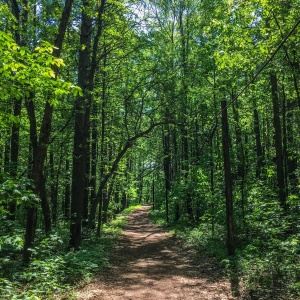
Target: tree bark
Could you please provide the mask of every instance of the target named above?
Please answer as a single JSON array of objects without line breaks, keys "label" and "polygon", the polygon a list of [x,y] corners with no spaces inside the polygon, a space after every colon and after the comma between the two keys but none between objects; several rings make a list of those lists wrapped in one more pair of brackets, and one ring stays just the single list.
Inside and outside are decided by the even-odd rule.
[{"label": "tree bark", "polygon": [[71,192],[71,188],[69,174],[70,166],[69,168],[70,163],[68,159],[66,159],[65,170],[65,188],[63,206],[63,210],[64,218],[66,221],[70,220],[70,204]]},{"label": "tree bark", "polygon": [[287,208],[286,197],[287,199],[285,182],[284,167],[283,147],[282,144],[282,131],[280,119],[279,103],[278,96],[277,76],[275,74],[271,74],[270,78],[273,108],[273,124],[275,133],[274,138],[276,154],[276,163],[277,179],[277,183],[280,205],[285,211]]},{"label": "tree bark", "polygon": [[96,186],[97,166],[97,151],[98,133],[97,124],[95,119],[92,123],[92,136],[91,157],[91,177],[90,181],[91,193],[90,197],[91,197],[90,213],[89,214],[88,224],[89,228],[94,229],[95,227],[95,220],[97,204],[96,193]]},{"label": "tree bark", "polygon": [[165,186],[165,197],[166,217],[166,221],[169,222],[169,194],[171,186],[170,183],[171,180],[170,175],[170,165],[171,161],[170,152],[170,130],[168,124],[166,127],[166,132],[163,131],[163,149],[164,155],[163,164],[164,168]]},{"label": "tree bark", "polygon": [[55,175],[54,159],[54,155],[53,151],[50,151],[49,160],[50,181],[50,192],[52,211],[52,219],[54,224],[56,223],[57,219],[57,211],[58,201],[56,184]]},{"label": "tree bark", "polygon": [[259,122],[259,118],[257,109],[255,107],[254,112],[254,129],[256,145],[256,155],[257,159],[256,170],[256,176],[257,178],[261,178],[263,168],[265,164],[264,161],[263,150],[261,142],[260,126]]},{"label": "tree bark", "polygon": [[88,225],[89,205],[89,201],[90,197],[89,193],[90,189],[90,159],[91,157],[89,149],[89,142],[87,142],[87,146],[86,161],[86,170],[84,188],[83,206],[82,219],[83,219],[82,222],[83,227],[87,227]]},{"label": "tree bark", "polygon": [[88,146],[85,126],[87,125],[87,120],[85,120],[87,103],[89,96],[88,83],[88,78],[90,63],[90,46],[91,40],[92,20],[86,11],[89,7],[88,1],[83,1],[82,18],[80,41],[80,45],[84,45],[81,49],[79,55],[78,84],[81,88],[83,92],[83,96],[77,97],[75,105],[75,120],[74,137],[73,160],[72,185],[71,196],[71,216],[70,233],[69,248],[73,248],[78,251],[81,243],[82,216],[86,171],[86,164],[87,146]]},{"label": "tree bark", "polygon": [[[35,187],[33,191],[36,195],[40,196],[41,186],[41,179],[43,175],[44,162],[46,158],[47,152],[47,148],[49,141],[51,130],[52,121],[53,107],[47,99],[45,106],[40,129],[39,138],[37,143],[37,138],[33,141],[31,141],[33,149],[33,163],[31,175],[31,179],[34,181]],[[35,234],[35,227],[37,215],[37,211],[36,207],[29,207],[27,215],[27,220],[25,237],[23,258],[24,262],[28,262],[30,259],[31,253],[30,249],[33,245]],[[66,0],[64,8],[60,22],[59,28],[54,44],[55,47],[53,53],[54,57],[59,57],[62,49],[62,46],[73,3],[73,0]],[[30,131],[35,130],[36,128],[36,119],[30,121],[35,123],[35,129],[30,127]],[[33,111],[34,116],[34,107],[32,107]],[[54,70],[56,73],[57,71],[55,68]]]},{"label": "tree bark", "polygon": [[225,185],[226,207],[227,231],[227,247],[229,256],[233,256],[235,253],[234,237],[233,214],[233,207],[232,184],[232,179],[231,168],[230,157],[229,144],[230,146],[229,139],[229,130],[227,112],[227,105],[226,101],[221,101],[222,119],[222,139],[223,157],[224,161],[225,179]]}]

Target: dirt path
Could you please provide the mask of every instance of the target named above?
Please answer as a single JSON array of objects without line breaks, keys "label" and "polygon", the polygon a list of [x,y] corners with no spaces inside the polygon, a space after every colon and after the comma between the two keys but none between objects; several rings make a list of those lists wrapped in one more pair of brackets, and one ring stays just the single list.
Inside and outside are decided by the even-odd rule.
[{"label": "dirt path", "polygon": [[198,257],[195,261],[195,253],[185,248],[182,244],[158,227],[152,224],[147,214],[149,206],[144,206],[131,214],[124,230],[123,235],[116,248],[113,257],[112,268],[106,276],[98,278],[95,282],[90,284],[78,293],[78,300],[96,299],[100,300],[127,300],[131,299],[146,300],[161,300],[172,299],[190,300],[194,299],[205,300],[222,300],[235,299],[231,294],[230,283],[223,278],[218,269],[207,257]]}]

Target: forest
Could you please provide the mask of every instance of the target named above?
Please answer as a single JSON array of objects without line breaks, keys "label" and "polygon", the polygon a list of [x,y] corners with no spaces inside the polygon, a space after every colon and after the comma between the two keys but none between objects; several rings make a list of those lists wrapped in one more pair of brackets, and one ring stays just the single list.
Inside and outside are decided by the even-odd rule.
[{"label": "forest", "polygon": [[[1,0],[0,7],[0,299],[57,299],[55,294],[66,292],[73,280],[84,280],[109,263],[106,254],[123,221],[114,217],[124,211],[128,213],[132,206],[145,203],[152,204],[151,218],[199,251],[215,257],[230,275],[235,274],[252,299],[300,299],[300,47],[300,2],[295,0],[30,0]],[[92,258],[103,257],[102,264],[95,264]]]}]

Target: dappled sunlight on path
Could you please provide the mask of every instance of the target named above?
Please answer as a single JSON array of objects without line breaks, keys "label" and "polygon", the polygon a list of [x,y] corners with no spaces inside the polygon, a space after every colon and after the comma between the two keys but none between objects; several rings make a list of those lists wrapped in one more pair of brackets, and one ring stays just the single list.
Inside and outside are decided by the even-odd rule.
[{"label": "dappled sunlight on path", "polygon": [[195,260],[195,254],[167,233],[161,228],[151,223],[148,214],[149,206],[144,206],[133,213],[129,218],[127,225],[124,230],[122,238],[117,245],[113,256],[112,267],[106,275],[100,277],[93,283],[87,286],[78,293],[78,299],[119,300],[139,299],[144,300],[182,299],[221,300],[235,299],[231,294],[230,287],[230,283],[222,277],[216,265],[206,257],[198,257]]}]

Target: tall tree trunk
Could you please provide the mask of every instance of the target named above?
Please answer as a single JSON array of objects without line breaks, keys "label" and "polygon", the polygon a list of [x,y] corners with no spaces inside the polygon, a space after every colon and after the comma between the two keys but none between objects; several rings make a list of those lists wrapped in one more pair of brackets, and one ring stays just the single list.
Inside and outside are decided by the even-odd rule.
[{"label": "tall tree trunk", "polygon": [[[87,227],[88,225],[89,206],[89,199],[90,181],[90,161],[91,157],[89,149],[87,149],[86,158],[86,165],[85,184],[84,191],[83,204],[83,208],[82,219],[83,219],[82,223],[83,227]],[[89,148],[89,140],[87,143],[87,147]]]},{"label": "tall tree trunk", "polygon": [[[179,27],[181,43],[181,56],[182,74],[181,78],[182,90],[182,116],[183,120],[186,120],[185,123],[182,127],[182,170],[185,181],[187,187],[187,183],[189,174],[189,156],[188,133],[188,115],[187,111],[188,103],[188,87],[187,80],[189,75],[188,68],[189,37],[188,26],[188,16],[184,16],[185,6],[184,2],[180,2],[179,7]],[[186,212],[190,220],[194,219],[193,218],[193,206],[191,193],[188,186],[187,188],[186,186],[185,191]],[[183,22],[186,21],[186,24]]]},{"label": "tall tree trunk", "polygon": [[238,107],[238,103],[237,99],[234,101],[235,98],[233,92],[232,95],[232,103],[233,113],[235,124],[236,145],[237,153],[237,170],[236,179],[240,182],[241,192],[241,203],[243,222],[245,225],[245,193],[244,189],[245,183],[245,159],[244,148],[243,146],[244,144],[242,136],[242,132],[240,126]]},{"label": "tall tree trunk", "polygon": [[233,207],[232,184],[232,178],[231,169],[229,145],[229,130],[227,112],[227,105],[226,101],[221,101],[222,119],[222,134],[223,156],[224,160],[225,180],[226,209],[227,229],[227,247],[229,256],[233,256],[235,253],[233,221]]},{"label": "tall tree trunk", "polygon": [[70,230],[71,235],[70,239],[69,246],[78,249],[81,241],[81,219],[83,204],[85,182],[85,177],[78,179],[79,174],[86,174],[86,167],[87,151],[89,151],[87,141],[89,135],[90,121],[90,112],[92,101],[92,94],[94,87],[94,79],[97,66],[97,55],[99,44],[99,40],[102,34],[103,25],[102,22],[102,17],[104,10],[105,0],[101,0],[97,13],[97,31],[93,43],[91,60],[89,52],[91,40],[92,20],[84,10],[89,8],[89,3],[86,1],[83,2],[82,24],[80,41],[81,45],[85,45],[87,47],[81,50],[79,60],[79,68],[78,81],[79,85],[85,93],[85,98],[79,96],[76,106],[77,115],[75,119],[74,151],[80,155],[73,158],[73,169],[71,215],[74,218]]},{"label": "tall tree trunk", "polygon": [[[18,164],[19,152],[19,134],[20,128],[19,123],[14,123],[12,127],[12,131],[10,149],[10,176],[12,177],[16,177],[17,175]],[[15,99],[14,104],[14,117],[18,118],[20,117],[22,104],[21,100],[19,100]],[[10,204],[9,211],[9,217],[11,220],[15,220],[16,202],[13,202]]]},{"label": "tall tree trunk", "polygon": [[[18,4],[16,0],[12,0],[12,12],[16,20],[17,25],[15,32],[15,38],[16,42],[19,46],[23,46],[27,44],[26,37],[26,29],[28,21],[28,4],[26,0],[22,3],[24,6],[21,12]],[[19,154],[19,139],[20,123],[14,122],[12,126],[12,131],[10,145],[10,177],[16,177],[17,173]],[[21,114],[22,103],[22,99],[14,99],[14,105],[13,114],[15,118],[19,119]],[[12,202],[9,208],[9,219],[13,220],[15,219],[16,203]],[[21,35],[22,32],[24,36]]]},{"label": "tall tree trunk", "polygon": [[170,175],[170,165],[171,161],[170,154],[170,131],[169,126],[168,124],[164,132],[163,130],[163,148],[164,156],[163,163],[164,167],[165,187],[165,197],[166,217],[166,221],[169,222],[169,201],[170,183],[171,180]]},{"label": "tall tree trunk", "polygon": [[[45,106],[41,124],[40,129],[39,140],[31,141],[33,149],[33,163],[31,175],[31,179],[34,181],[35,187],[33,191],[36,195],[40,196],[41,186],[41,179],[43,175],[43,170],[46,157],[47,153],[47,147],[49,143],[52,121],[53,107],[47,99]],[[28,208],[27,216],[27,220],[25,236],[23,260],[27,263],[30,259],[31,253],[30,249],[33,245],[35,234],[35,227],[37,215],[37,211],[36,206]],[[72,7],[73,0],[66,0],[64,8],[60,22],[58,32],[54,44],[53,56],[59,57],[61,52],[64,38]],[[30,126],[30,130],[36,131],[36,118],[35,121],[35,128],[31,128],[32,124],[31,122]],[[56,73],[57,71],[55,68],[54,70]],[[33,111],[34,113],[34,107],[32,107]],[[34,118],[35,116],[33,112]]]},{"label": "tall tree trunk", "polygon": [[[212,199],[214,199],[214,164],[215,166],[214,162],[213,143],[213,134],[210,138],[210,188]],[[214,236],[215,230],[215,217],[216,205],[213,200],[212,203],[212,207],[211,205],[212,213],[211,219],[212,229],[212,236]]]},{"label": "tall tree trunk", "polygon": [[285,211],[287,208],[286,197],[287,199],[285,182],[284,167],[283,149],[282,142],[282,131],[280,119],[279,103],[278,96],[277,76],[275,74],[271,74],[270,78],[271,86],[272,97],[273,107],[273,124],[275,133],[274,138],[276,154],[276,160],[277,180],[277,184],[279,196],[279,200],[280,204]]},{"label": "tall tree trunk", "polygon": [[[106,56],[104,56],[103,63],[102,89],[101,102],[101,121],[100,144],[100,171],[99,169],[100,184],[103,179],[105,166],[104,164],[105,158],[105,146],[106,124],[106,69],[105,71],[106,64]],[[91,205],[89,226],[92,228],[95,228],[96,211],[98,203],[100,205],[102,210],[103,193],[101,192],[100,191],[101,196],[97,199],[97,194],[95,189],[95,194]],[[93,131],[96,138],[97,136],[97,131],[96,124],[94,124]],[[96,174],[96,169],[95,168],[92,172]],[[94,150],[96,150],[95,147]],[[102,221],[102,216],[101,219]],[[100,237],[100,232],[99,235]]]},{"label": "tall tree trunk", "polygon": [[288,185],[288,154],[287,135],[287,130],[286,111],[286,100],[285,87],[283,83],[282,85],[282,136],[283,154],[284,174],[285,175],[284,180],[285,184],[286,196],[290,195],[289,194]]},{"label": "tall tree trunk", "polygon": [[93,120],[92,125],[92,136],[91,157],[91,177],[90,181],[91,193],[90,198],[91,196],[91,202],[88,225],[90,229],[94,229],[95,227],[95,222],[96,210],[98,203],[97,204],[96,191],[96,186],[97,166],[97,151],[98,133],[97,124],[96,120]]},{"label": "tall tree trunk", "polygon": [[78,80],[78,84],[81,88],[83,92],[83,96],[77,97],[75,105],[75,120],[74,137],[73,160],[72,180],[71,201],[71,215],[70,234],[69,247],[78,250],[81,243],[82,214],[84,194],[86,170],[87,138],[85,125],[86,126],[87,122],[85,119],[86,115],[86,107],[89,96],[88,83],[88,78],[90,63],[90,46],[91,40],[92,20],[87,11],[89,8],[89,4],[87,1],[83,1],[81,30],[80,39],[80,45],[84,45],[80,50],[79,57]]},{"label": "tall tree trunk", "polygon": [[[176,181],[176,177],[179,169],[180,161],[179,163],[180,158],[179,155],[177,139],[176,133],[176,129],[175,127],[172,131],[172,142],[173,148],[172,146],[173,152],[172,171],[172,177],[174,181]],[[174,206],[174,220],[175,222],[179,221],[180,217],[180,210],[179,199],[175,199]],[[177,182],[173,183],[176,184],[176,183]]]},{"label": "tall tree trunk", "polygon": [[293,114],[292,110],[289,106],[288,104],[287,121],[287,128],[289,128],[289,130],[287,130],[287,142],[288,146],[287,153],[287,163],[288,175],[290,186],[290,192],[293,196],[294,195],[299,193],[298,181],[298,177],[296,172],[297,170],[297,166],[298,166],[296,153],[295,148],[294,133],[293,126],[294,128],[293,118]]}]

